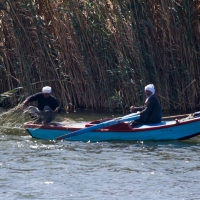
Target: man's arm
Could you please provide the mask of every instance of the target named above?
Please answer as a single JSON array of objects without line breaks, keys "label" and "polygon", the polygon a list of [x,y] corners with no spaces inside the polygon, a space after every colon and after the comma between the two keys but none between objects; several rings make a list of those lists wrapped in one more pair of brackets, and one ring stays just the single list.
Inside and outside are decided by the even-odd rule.
[{"label": "man's arm", "polygon": [[53,103],[56,108],[55,108],[53,112],[55,113],[59,113],[61,108],[60,109],[60,105],[58,101],[55,97],[53,97],[54,101]]},{"label": "man's arm", "polygon": [[27,103],[32,102],[38,100],[38,99],[41,94],[42,93],[37,93],[35,94],[30,96],[26,98],[26,99],[23,103],[23,108],[24,108],[29,104]]},{"label": "man's arm", "polygon": [[146,107],[139,113],[144,114],[149,114],[147,113],[151,112],[152,108],[154,104],[154,102],[152,101],[148,101]]},{"label": "man's arm", "polygon": [[130,112],[134,112],[141,111],[146,107],[144,106],[139,107],[131,106],[130,108]]},{"label": "man's arm", "polygon": [[147,102],[146,106],[145,107],[140,113],[141,119],[144,121],[146,121],[149,115],[150,114],[155,103],[153,98],[150,98]]}]

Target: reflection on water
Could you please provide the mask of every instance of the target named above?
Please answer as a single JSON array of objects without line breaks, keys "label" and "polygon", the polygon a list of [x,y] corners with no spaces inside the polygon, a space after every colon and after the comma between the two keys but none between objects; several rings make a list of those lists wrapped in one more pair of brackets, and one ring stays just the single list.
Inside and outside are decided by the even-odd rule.
[{"label": "reflection on water", "polygon": [[[200,147],[200,137],[196,137],[186,141],[156,142],[108,142],[92,143],[61,141],[60,142],[39,140],[31,138],[23,128],[22,123],[30,119],[19,112],[20,113],[9,116],[0,117],[0,122],[1,126],[0,131],[0,199],[68,199],[85,199],[87,200],[100,199],[122,200],[127,199],[167,199],[199,199],[200,169],[199,161]],[[108,118],[112,117],[112,113],[85,113],[80,113],[62,114],[57,117],[58,121],[66,120],[75,122],[90,121],[95,119]],[[119,114],[115,114],[115,117],[122,116]]]}]

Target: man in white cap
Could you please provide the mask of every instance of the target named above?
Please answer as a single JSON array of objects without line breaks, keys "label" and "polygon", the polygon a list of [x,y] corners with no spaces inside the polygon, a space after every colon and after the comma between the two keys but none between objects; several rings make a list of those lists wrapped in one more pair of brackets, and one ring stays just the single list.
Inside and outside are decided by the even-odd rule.
[{"label": "man in white cap", "polygon": [[131,112],[138,112],[140,115],[140,119],[138,120],[133,121],[131,124],[132,127],[134,127],[140,124],[149,124],[160,123],[162,118],[162,111],[160,103],[155,94],[155,89],[153,84],[150,84],[145,87],[145,92],[147,97],[145,103],[145,105],[140,107],[131,106],[130,109]]},{"label": "man in white cap", "polygon": [[23,107],[25,108],[28,104],[30,102],[37,101],[38,104],[37,107],[31,106],[27,107],[29,108],[27,109],[31,117],[35,119],[35,122],[33,123],[42,123],[46,125],[48,125],[51,121],[55,119],[56,115],[60,110],[60,106],[56,98],[52,95],[51,94],[51,87],[47,86],[46,86],[42,88],[42,92],[37,93],[26,98],[26,99],[23,103]]}]

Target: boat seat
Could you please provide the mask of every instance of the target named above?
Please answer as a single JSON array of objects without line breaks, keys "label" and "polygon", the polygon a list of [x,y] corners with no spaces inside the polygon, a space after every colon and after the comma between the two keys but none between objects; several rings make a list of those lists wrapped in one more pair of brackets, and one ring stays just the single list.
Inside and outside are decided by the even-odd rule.
[{"label": "boat seat", "polygon": [[165,125],[175,124],[177,122],[174,120],[170,121],[161,121],[160,123],[152,124],[148,124],[138,125],[137,128],[147,128],[160,126]]}]

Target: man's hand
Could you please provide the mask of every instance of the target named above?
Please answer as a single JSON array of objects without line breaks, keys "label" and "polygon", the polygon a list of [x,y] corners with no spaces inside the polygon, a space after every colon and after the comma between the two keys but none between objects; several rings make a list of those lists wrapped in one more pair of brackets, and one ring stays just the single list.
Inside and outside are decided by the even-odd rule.
[{"label": "man's hand", "polygon": [[23,109],[27,107],[28,103],[28,101],[26,99],[23,103]]},{"label": "man's hand", "polygon": [[58,107],[52,112],[57,113],[58,113],[59,108]]},{"label": "man's hand", "polygon": [[133,112],[135,107],[133,106],[130,107],[130,112]]}]

